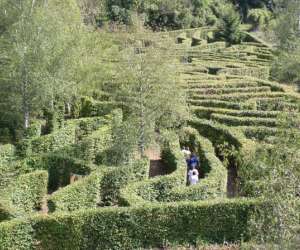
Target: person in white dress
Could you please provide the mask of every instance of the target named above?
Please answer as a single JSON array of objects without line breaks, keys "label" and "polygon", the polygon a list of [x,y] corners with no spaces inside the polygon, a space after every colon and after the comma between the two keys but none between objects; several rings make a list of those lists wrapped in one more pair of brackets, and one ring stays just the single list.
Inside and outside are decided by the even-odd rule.
[{"label": "person in white dress", "polygon": [[189,170],[188,175],[190,185],[194,185],[198,183],[199,179],[199,174],[198,170],[194,167],[193,166],[191,170]]}]

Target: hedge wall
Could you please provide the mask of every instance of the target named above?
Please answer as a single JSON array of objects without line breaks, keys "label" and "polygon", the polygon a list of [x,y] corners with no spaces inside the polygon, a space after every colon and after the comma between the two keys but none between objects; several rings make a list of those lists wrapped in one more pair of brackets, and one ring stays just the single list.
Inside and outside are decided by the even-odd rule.
[{"label": "hedge wall", "polygon": [[11,160],[15,155],[15,147],[11,144],[7,144],[3,145],[0,145],[0,164],[4,164]]},{"label": "hedge wall", "polygon": [[117,104],[113,102],[107,101],[97,101],[90,97],[83,97],[81,100],[81,105],[80,116],[82,117],[86,117],[101,116],[106,115],[112,112],[113,109],[117,108]]},{"label": "hedge wall", "polygon": [[77,159],[61,154],[50,154],[42,157],[40,162],[43,169],[48,170],[49,176],[49,182],[48,186],[49,190],[54,191],[60,187],[64,187],[70,183],[70,177],[71,173],[82,175],[89,175],[96,167],[95,165],[86,163],[86,162]]},{"label": "hedge wall", "polygon": [[276,118],[280,115],[280,111],[267,111],[247,110],[236,110],[220,108],[206,107],[191,107],[191,110],[197,117],[202,118],[211,119],[212,115],[212,114],[216,113],[217,114],[228,115],[237,117],[248,118],[254,117],[255,118]]},{"label": "hedge wall", "polygon": [[181,245],[194,244],[201,242],[223,243],[224,241],[231,242],[248,239],[248,221],[251,213],[260,203],[254,200],[232,200],[219,200],[200,202],[186,202],[151,205],[146,207],[132,208],[110,208],[91,210],[84,210],[66,214],[54,214],[46,217],[42,216],[33,217],[28,221],[12,221],[0,224],[0,249],[24,249],[26,245],[29,250],[31,245],[36,244],[35,248],[47,250],[58,249],[133,249],[157,247],[162,247],[169,243]]},{"label": "hedge wall", "polygon": [[243,93],[256,92],[254,93],[261,92],[265,92],[270,91],[270,87],[266,86],[262,86],[264,87],[247,87],[229,88],[225,88],[227,87],[221,88],[194,88],[188,91],[190,95],[190,96],[205,95],[205,94],[210,95],[233,94],[231,93]]},{"label": "hedge wall", "polygon": [[96,159],[101,159],[106,150],[110,147],[111,143],[111,127],[107,125],[105,125],[82,139],[79,143],[75,145],[75,153],[76,157],[84,160],[90,162],[95,162]]},{"label": "hedge wall", "polygon": [[10,206],[7,201],[0,200],[0,222],[2,222],[2,221],[11,219],[13,217],[12,214],[13,212],[14,214],[14,211]]},{"label": "hedge wall", "polygon": [[37,171],[27,174],[21,175],[4,190],[2,190],[4,200],[7,200],[11,207],[16,208],[16,216],[22,215],[25,213],[29,213],[34,211],[34,210],[39,208],[43,199],[47,193],[48,173],[45,171]]},{"label": "hedge wall", "polygon": [[27,139],[41,136],[42,132],[42,126],[45,125],[45,121],[41,120],[33,120],[30,125],[24,132],[24,138],[28,138]]},{"label": "hedge wall", "polygon": [[205,179],[200,179],[199,184],[185,187],[175,187],[171,192],[169,200],[174,201],[178,201],[189,200],[194,201],[214,198],[221,197],[226,197],[227,185],[227,170],[222,163],[215,154],[215,150],[212,144],[209,140],[204,137],[200,136],[196,130],[192,128],[185,128],[182,143],[190,146],[190,148],[194,149],[200,157],[200,167],[205,173]]},{"label": "hedge wall", "polygon": [[71,185],[65,187],[52,194],[48,200],[48,207],[51,212],[68,211],[72,211],[80,209],[96,208],[100,200],[100,184],[103,174],[97,171],[91,174],[91,175],[84,178],[76,182]]},{"label": "hedge wall", "polygon": [[165,201],[169,201],[170,197],[170,193],[174,187],[184,187],[186,183],[186,171],[187,169],[185,160],[183,155],[180,150],[179,140],[177,135],[173,133],[162,133],[163,140],[162,157],[168,167],[174,171],[170,174],[165,176],[159,176],[154,178],[139,182],[131,183],[121,190],[121,197],[122,205],[129,206],[140,206],[145,205],[145,203],[151,204],[151,202],[156,201],[162,202]]},{"label": "hedge wall", "polygon": [[213,113],[211,116],[211,119],[221,123],[223,123],[229,126],[257,126],[276,127],[278,124],[279,126],[278,120],[273,118],[266,118],[246,117],[248,116],[242,117],[238,117],[229,115],[225,115]]},{"label": "hedge wall", "polygon": [[19,220],[15,219],[7,222],[4,222],[0,223],[0,250],[29,250],[34,249],[35,240],[34,239],[34,231],[30,222],[26,220]]},{"label": "hedge wall", "polygon": [[217,100],[191,100],[188,102],[192,105],[194,105],[193,108],[195,109],[199,107],[200,106],[210,108],[219,108],[235,110],[241,110],[245,108],[248,109],[250,108],[250,104],[248,107],[246,107],[242,104],[237,102],[232,102]]},{"label": "hedge wall", "polygon": [[111,167],[107,168],[102,179],[101,186],[101,206],[109,206],[119,204],[121,203],[120,190],[126,186],[130,182],[132,183],[144,180],[149,176],[149,168],[150,164],[149,159],[145,158],[144,159],[138,160],[127,166],[117,167]]},{"label": "hedge wall", "polygon": [[43,136],[24,139],[17,145],[18,153],[20,156],[25,157],[35,154],[38,155],[42,153],[48,153],[61,150],[66,147],[70,146],[76,143],[86,136],[90,134],[101,127],[110,124],[110,116],[105,117],[83,118],[79,119],[66,121],[63,127],[55,131],[50,134]]}]

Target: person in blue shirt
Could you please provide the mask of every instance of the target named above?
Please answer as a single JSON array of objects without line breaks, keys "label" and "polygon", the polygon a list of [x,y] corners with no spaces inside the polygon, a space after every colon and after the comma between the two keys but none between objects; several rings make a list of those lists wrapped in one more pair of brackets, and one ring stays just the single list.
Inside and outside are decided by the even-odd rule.
[{"label": "person in blue shirt", "polygon": [[199,160],[197,156],[196,156],[194,152],[191,154],[190,160],[189,158],[188,165],[189,169],[197,168],[199,165]]}]

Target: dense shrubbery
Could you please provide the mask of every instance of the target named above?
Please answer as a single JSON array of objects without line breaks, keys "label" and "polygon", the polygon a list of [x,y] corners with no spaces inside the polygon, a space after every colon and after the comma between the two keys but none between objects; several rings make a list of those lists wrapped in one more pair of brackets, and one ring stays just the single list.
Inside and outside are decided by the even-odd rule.
[{"label": "dense shrubbery", "polygon": [[11,207],[15,209],[14,214],[16,216],[24,215],[26,213],[30,213],[39,208],[41,204],[43,199],[47,193],[48,175],[47,171],[37,171],[27,174],[21,175],[14,180],[8,187],[2,190],[3,194],[2,199],[8,202]]},{"label": "dense shrubbery", "polygon": [[252,211],[260,203],[249,200],[227,200],[229,201],[191,202],[185,202],[176,204],[150,205],[148,207],[132,208],[112,208],[93,210],[85,210],[67,214],[57,214],[46,217],[34,217],[25,222],[17,221],[12,221],[0,224],[0,249],[9,249],[16,245],[22,249],[33,244],[37,241],[40,247],[44,249],[76,249],[79,247],[82,249],[95,249],[99,248],[104,249],[131,249],[155,247],[160,247],[169,243],[176,244],[195,244],[201,242],[215,242],[234,241],[238,239],[248,239],[248,222]]},{"label": "dense shrubbery", "polygon": [[114,166],[109,168],[105,170],[103,178],[101,184],[101,204],[99,205],[105,206],[109,206],[118,204],[122,203],[120,194],[120,190],[130,183],[133,182],[137,182],[143,180],[147,178],[149,174],[149,161],[146,157],[145,159],[135,161],[129,165],[125,166],[118,167]]},{"label": "dense shrubbery", "polygon": [[57,192],[53,193],[48,201],[48,207],[51,212],[56,211],[54,212],[65,211],[72,211],[80,209],[96,208],[100,200],[100,184],[102,177],[103,179],[103,174],[97,171],[71,185],[58,190]]},{"label": "dense shrubbery", "polygon": [[172,173],[166,176],[162,176],[155,178],[139,182],[131,183],[125,187],[121,190],[121,194],[122,204],[131,206],[142,205],[146,203],[149,204],[153,201],[157,201],[161,202],[165,201],[169,201],[170,193],[174,187],[184,187],[186,180],[186,164],[183,156],[180,151],[179,138],[173,133],[169,133],[167,132],[163,134],[162,140],[163,138],[162,158],[169,170]]}]

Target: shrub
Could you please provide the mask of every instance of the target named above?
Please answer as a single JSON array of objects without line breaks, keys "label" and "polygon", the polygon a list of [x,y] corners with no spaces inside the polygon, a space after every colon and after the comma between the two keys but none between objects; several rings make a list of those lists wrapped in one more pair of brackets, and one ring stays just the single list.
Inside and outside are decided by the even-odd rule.
[{"label": "shrub", "polygon": [[186,163],[182,154],[180,150],[179,140],[177,134],[164,132],[162,135],[163,141],[162,158],[166,165],[172,173],[166,176],[160,176],[152,179],[141,181],[142,182],[131,183],[121,190],[121,200],[123,205],[141,205],[148,204],[152,201],[160,201],[160,202],[169,200],[171,190],[175,187],[183,187],[186,182]]},{"label": "shrub", "polygon": [[210,119],[213,113],[214,114],[219,114],[237,117],[245,118],[249,117],[249,118],[253,117],[260,118],[276,118],[279,116],[280,112],[274,111],[267,111],[247,110],[241,110],[221,109],[217,108],[201,107],[195,107],[191,109],[194,112],[197,117]]},{"label": "shrub", "polygon": [[189,91],[191,95],[196,94],[204,95],[205,94],[224,94],[239,93],[256,92],[265,92],[270,91],[270,88],[268,87],[248,87],[230,88],[225,88],[227,87],[221,88],[217,88],[211,87],[213,88],[205,88],[193,89],[190,91]]},{"label": "shrub", "polygon": [[104,176],[101,183],[101,205],[107,206],[108,205],[114,205],[120,203],[120,190],[126,186],[129,182],[135,182],[143,180],[147,178],[149,174],[149,168],[150,164],[148,159],[146,158],[134,162],[130,165],[126,165],[121,167],[110,167],[104,172]]},{"label": "shrub", "polygon": [[51,134],[36,138],[31,141],[31,145],[30,145],[32,153],[37,154],[53,152],[53,151],[58,150],[68,145],[76,143],[75,142],[75,127],[73,126],[67,126],[63,128],[56,131]]},{"label": "shrub", "polygon": [[100,200],[100,183],[103,176],[99,171],[95,171],[91,175],[84,178],[76,182],[71,185],[65,187],[52,194],[48,201],[48,206],[50,211],[54,212],[65,211],[72,211],[80,209],[96,208]]},{"label": "shrub", "polygon": [[[239,151],[241,157],[246,158],[250,156],[254,153],[256,148],[255,144],[252,140],[248,140],[240,129],[236,128],[232,129],[229,127],[219,124],[213,123],[215,122],[205,120],[197,119],[193,119],[189,121],[189,124],[197,130],[201,135],[205,135],[212,143],[216,150],[219,145],[224,145],[224,143],[228,143],[229,148],[233,147]],[[217,152],[218,154],[218,149]]]},{"label": "shrub", "polygon": [[240,110],[244,108],[243,105],[237,102],[231,102],[216,100],[193,100],[189,102],[196,107],[191,107],[195,110],[197,110],[198,106],[201,106],[211,108],[219,108],[235,110]]},{"label": "shrub", "polygon": [[[232,200],[219,200],[200,202],[186,202],[150,205],[146,207],[132,208],[109,208],[101,209],[83,210],[67,214],[54,214],[46,217],[42,216],[33,217],[28,221],[12,221],[0,224],[0,243],[6,242],[0,246],[9,246],[3,249],[11,249],[10,246],[29,246],[36,242],[39,249],[133,249],[159,247],[166,245],[168,243],[181,245],[188,244],[195,245],[199,242],[214,242],[218,243],[238,241],[242,239],[246,241],[249,239],[248,230],[248,222],[253,211],[256,207],[260,206],[260,202],[253,200]],[[15,234],[20,237],[14,237]]]},{"label": "shrub", "polygon": [[256,29],[258,27],[263,27],[268,24],[272,17],[272,13],[268,10],[267,9],[263,9],[259,8],[260,9],[253,9],[249,10],[248,14],[248,18],[250,22],[251,22],[255,25]]},{"label": "shrub", "polygon": [[42,126],[44,123],[44,121],[39,120],[35,120],[33,121],[32,121],[30,125],[24,132],[24,138],[28,138],[27,139],[41,136],[42,132]]},{"label": "shrub", "polygon": [[270,75],[270,69],[267,67],[244,67],[242,68],[228,68],[222,69],[218,71],[218,74],[222,74],[237,75],[244,75],[257,78],[265,79],[265,80],[269,79]]},{"label": "shrub", "polygon": [[82,117],[86,117],[103,116],[111,113],[113,109],[117,108],[117,107],[116,103],[108,101],[97,101],[90,97],[83,97],[81,100],[81,107],[80,116]]},{"label": "shrub", "polygon": [[106,150],[110,147],[111,143],[111,130],[110,126],[104,126],[89,135],[84,138],[80,142],[75,145],[75,153],[76,157],[84,160],[90,162],[95,162],[96,159],[102,158]]},{"label": "shrub", "polygon": [[12,218],[12,213],[14,213],[14,211],[10,206],[7,201],[0,200],[0,223],[5,220],[8,220]]},{"label": "shrub", "polygon": [[60,187],[64,187],[70,183],[70,179],[71,173],[82,175],[88,175],[97,167],[93,165],[77,159],[60,154],[56,153],[57,154],[52,154],[46,155],[41,158],[41,168],[48,170],[49,176],[49,181],[48,186],[49,190],[54,191]]},{"label": "shrub", "polygon": [[27,174],[21,175],[4,190],[3,191],[4,196],[4,200],[7,200],[12,207],[16,208],[16,214],[17,216],[32,212],[36,209],[40,207],[42,200],[47,193],[48,172],[44,171],[37,171]]},{"label": "shrub", "polygon": [[4,145],[0,145],[0,165],[3,164],[4,164],[12,160],[15,155],[15,147],[11,144],[6,144]]},{"label": "shrub", "polygon": [[278,123],[277,119],[271,118],[266,118],[246,117],[238,117],[229,115],[215,114],[215,113],[211,115],[211,118],[216,121],[222,123],[224,123],[229,126],[260,126],[275,127],[279,124]]},{"label": "shrub", "polygon": [[34,240],[33,233],[33,229],[30,223],[26,220],[11,220],[13,221],[4,222],[0,223],[0,250],[24,250],[33,249],[35,241]]}]

